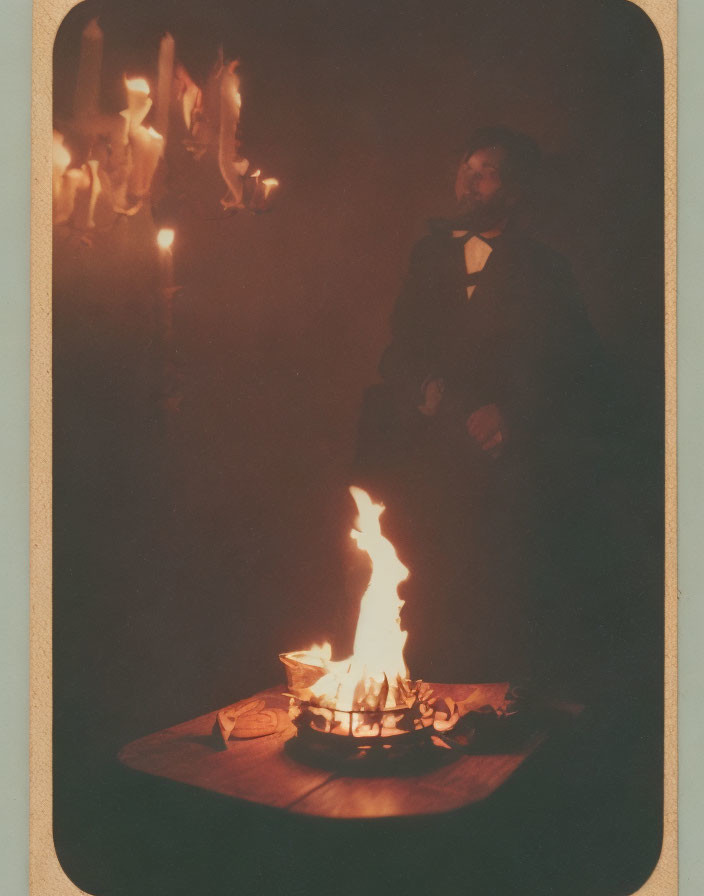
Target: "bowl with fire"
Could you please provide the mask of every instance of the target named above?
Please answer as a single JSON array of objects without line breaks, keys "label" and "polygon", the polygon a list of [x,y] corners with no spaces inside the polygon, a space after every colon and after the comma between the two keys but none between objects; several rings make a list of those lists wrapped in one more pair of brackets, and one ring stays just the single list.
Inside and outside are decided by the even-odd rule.
[{"label": "bowl with fire", "polygon": [[366,552],[371,560],[371,577],[361,600],[352,656],[334,661],[330,643],[279,655],[286,669],[289,701],[289,714],[297,729],[298,739],[313,749],[328,750],[344,755],[356,756],[367,753],[394,755],[453,728],[460,716],[460,706],[451,699],[434,695],[430,686],[420,680],[412,681],[403,656],[407,633],[401,629],[400,614],[403,604],[397,590],[410,574],[398,558],[395,548],[382,532],[380,521],[385,506],[374,502],[363,489],[352,486],[350,490],[358,511],[356,526],[350,533],[359,550]]}]

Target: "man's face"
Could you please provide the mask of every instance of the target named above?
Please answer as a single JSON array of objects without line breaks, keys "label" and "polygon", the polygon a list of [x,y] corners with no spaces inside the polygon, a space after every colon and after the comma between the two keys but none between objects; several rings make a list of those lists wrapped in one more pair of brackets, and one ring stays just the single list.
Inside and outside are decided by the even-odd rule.
[{"label": "man's face", "polygon": [[463,160],[458,171],[455,188],[458,205],[459,217],[469,225],[486,228],[496,226],[506,217],[513,203],[513,196],[502,181],[501,174],[502,166],[506,158],[506,150],[502,147],[486,147],[477,150]]}]

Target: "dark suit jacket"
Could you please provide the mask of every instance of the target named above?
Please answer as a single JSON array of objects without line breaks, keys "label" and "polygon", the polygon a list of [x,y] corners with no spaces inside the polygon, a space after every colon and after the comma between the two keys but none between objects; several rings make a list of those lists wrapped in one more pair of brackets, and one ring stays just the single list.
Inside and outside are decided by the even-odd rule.
[{"label": "dark suit jacket", "polygon": [[[407,277],[392,316],[392,339],[380,363],[381,382],[367,391],[360,423],[355,479],[387,503],[387,519],[414,580],[408,586],[422,592],[407,601],[409,645],[418,644],[418,657],[459,656],[472,637],[471,655],[477,659],[484,647],[492,657],[517,656],[518,644],[538,643],[535,632],[540,614],[553,618],[555,613],[530,601],[546,599],[545,577],[570,564],[590,544],[582,502],[600,468],[606,430],[605,365],[601,346],[582,305],[566,259],[516,229],[508,228],[496,241],[471,297],[467,299],[463,241],[452,237],[449,227],[435,227],[414,248]],[[475,444],[464,427],[469,413],[486,404],[497,404],[507,422],[508,434],[503,455],[494,461]],[[421,385],[428,376],[443,377],[446,387],[438,413],[432,418],[420,414]],[[562,586],[556,584],[556,602],[567,611]],[[428,624],[438,627],[434,646],[429,642]],[[448,649],[449,632],[455,632],[459,644]]]},{"label": "dark suit jacket", "polygon": [[379,369],[383,379],[395,388],[399,397],[420,403],[420,385],[429,374],[444,377],[448,397],[465,417],[482,405],[496,403],[505,415],[514,440],[544,439],[551,430],[572,427],[588,431],[593,424],[597,382],[602,361],[599,343],[582,306],[569,266],[563,257],[511,227],[496,241],[471,298],[467,300],[463,250],[464,240],[453,238],[447,230],[436,227],[413,251],[409,272],[392,317],[392,341],[384,355]]},{"label": "dark suit jacket", "polygon": [[463,240],[453,238],[448,226],[435,225],[413,250],[409,271],[392,315],[392,340],[379,365],[384,386],[370,392],[362,419],[358,457],[359,468],[393,467],[405,448],[412,446],[414,433],[434,424],[423,420],[416,408],[422,403],[421,385],[428,376],[443,377],[446,387],[441,418],[453,417],[459,430],[471,412],[484,405],[496,404],[504,415],[509,431],[507,449],[513,457],[531,463],[537,475],[559,475],[555,465],[571,465],[564,452],[571,452],[575,472],[584,456],[599,451],[606,424],[605,411],[606,370],[601,346],[582,305],[569,265],[562,256],[510,226],[496,241],[471,297],[467,299]]}]

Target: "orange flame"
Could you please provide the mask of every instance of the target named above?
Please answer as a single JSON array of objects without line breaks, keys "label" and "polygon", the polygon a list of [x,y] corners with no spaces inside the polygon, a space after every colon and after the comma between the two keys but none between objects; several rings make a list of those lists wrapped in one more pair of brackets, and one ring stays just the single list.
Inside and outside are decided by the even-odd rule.
[{"label": "orange flame", "polygon": [[361,602],[354,645],[354,656],[363,660],[368,670],[378,679],[386,673],[389,678],[399,675],[405,678],[407,673],[402,653],[408,635],[400,629],[400,613],[403,603],[397,592],[398,586],[408,578],[408,570],[400,561],[392,544],[381,533],[380,518],[385,508],[380,504],[375,504],[364,490],[351,486],[350,491],[356,503],[359,515],[358,531],[352,530],[351,535],[359,549],[367,553],[372,561],[371,578]]},{"label": "orange flame", "polygon": [[367,553],[372,563],[371,577],[361,601],[352,657],[341,661],[332,661],[330,645],[317,646],[297,656],[304,662],[323,667],[324,673],[310,688],[315,699],[322,705],[343,710],[350,710],[368,707],[391,708],[403,702],[397,683],[399,678],[405,681],[408,675],[403,653],[407,635],[400,627],[400,613],[403,603],[398,594],[398,586],[408,578],[408,570],[398,558],[394,547],[381,532],[380,519],[385,506],[373,502],[368,494],[360,488],[351,487],[350,492],[355,501],[359,516],[351,536],[359,549]]}]

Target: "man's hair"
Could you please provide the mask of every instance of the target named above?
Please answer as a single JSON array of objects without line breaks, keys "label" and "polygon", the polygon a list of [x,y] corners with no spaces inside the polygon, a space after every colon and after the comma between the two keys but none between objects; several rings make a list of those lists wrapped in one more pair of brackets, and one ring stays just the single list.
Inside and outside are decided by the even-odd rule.
[{"label": "man's hair", "polygon": [[503,126],[488,126],[473,131],[465,145],[464,160],[478,150],[493,147],[503,147],[507,154],[501,170],[502,180],[522,189],[528,186],[537,172],[541,161],[541,153],[538,145],[531,137]]}]

